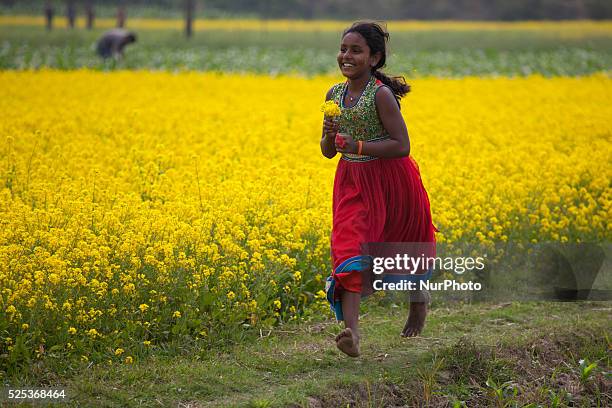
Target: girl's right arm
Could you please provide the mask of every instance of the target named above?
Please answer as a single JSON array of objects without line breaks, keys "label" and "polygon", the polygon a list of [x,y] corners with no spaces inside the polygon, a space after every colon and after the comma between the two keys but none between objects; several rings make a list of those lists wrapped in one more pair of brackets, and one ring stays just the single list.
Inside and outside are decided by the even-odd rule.
[{"label": "girl's right arm", "polygon": [[[331,120],[325,119],[323,125],[322,137],[320,142],[322,154],[326,157],[330,159],[334,157],[337,153],[335,145],[335,136],[338,131],[338,125]],[[326,97],[326,101],[331,100],[332,94],[333,86],[327,93]]]}]

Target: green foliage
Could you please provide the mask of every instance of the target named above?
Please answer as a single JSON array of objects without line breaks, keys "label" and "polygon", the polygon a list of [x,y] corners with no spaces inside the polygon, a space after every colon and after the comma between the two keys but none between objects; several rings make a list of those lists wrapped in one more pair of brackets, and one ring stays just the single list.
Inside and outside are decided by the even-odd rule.
[{"label": "green foliage", "polygon": [[557,408],[563,406],[565,403],[567,399],[567,392],[564,390],[559,390],[559,392],[555,392],[555,391],[550,389],[548,390],[548,394],[550,401],[550,407],[553,408]]},{"label": "green foliage", "polygon": [[272,406],[271,401],[266,399],[256,398],[258,399],[254,399],[250,404],[250,407],[253,408],[268,408]]},{"label": "green foliage", "polygon": [[[38,69],[44,67],[63,69],[87,68],[103,70],[128,69],[195,70],[273,74],[298,73],[309,75],[339,73],[336,61],[339,32],[198,32],[188,41],[178,30],[143,30],[138,33],[138,43],[126,47],[124,59],[104,61],[95,54],[95,43],[103,30],[76,30],[56,29],[48,33],[41,27],[0,27],[0,69]],[[445,77],[495,75],[520,76],[538,73],[546,76],[567,75],[583,75],[601,71],[609,71],[612,66],[612,49],[609,37],[598,35],[569,39],[559,32],[505,31],[482,32],[477,30],[456,32],[436,30],[423,32],[396,32],[391,34],[387,71],[393,74],[401,74],[409,77],[430,76]]]},{"label": "green foliage", "polygon": [[486,382],[487,387],[488,387],[495,397],[496,402],[498,407],[503,408],[510,406],[514,401],[518,394],[519,389],[516,384],[512,381],[508,381],[501,384],[496,383],[493,378],[489,377]]},{"label": "green foliage", "polygon": [[583,383],[587,382],[592,373],[593,369],[597,368],[597,363],[593,363],[589,364],[589,361],[586,359],[581,359],[579,362],[580,377],[580,381]]}]

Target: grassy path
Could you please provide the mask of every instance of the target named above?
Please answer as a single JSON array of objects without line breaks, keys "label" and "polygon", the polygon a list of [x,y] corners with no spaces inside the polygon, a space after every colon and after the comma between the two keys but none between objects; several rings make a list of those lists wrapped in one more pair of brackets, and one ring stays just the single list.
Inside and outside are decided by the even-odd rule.
[{"label": "grassy path", "polygon": [[[487,396],[485,381],[490,376],[501,381],[510,377],[522,391],[518,396],[532,400],[542,391],[542,398],[553,398],[545,390],[528,390],[531,372],[520,369],[524,350],[542,349],[545,359],[541,362],[539,355],[530,359],[552,370],[552,381],[544,381],[555,394],[565,397],[566,387],[579,402],[610,403],[609,377],[603,374],[609,370],[610,303],[519,303],[496,305],[469,305],[433,308],[421,338],[404,339],[399,336],[405,313],[404,309],[372,307],[363,318],[362,358],[348,359],[336,350],[332,340],[339,327],[334,321],[327,321],[305,325],[286,326],[266,336],[236,346],[221,354],[212,350],[204,350],[198,355],[185,355],[173,358],[155,357],[129,366],[93,367],[68,381],[74,405],[114,407],[145,406],[222,407],[229,406],[349,406],[442,405],[456,401],[495,398]],[[599,362],[594,377],[583,384],[575,384],[577,361],[585,357]],[[533,376],[543,371],[536,367]],[[558,378],[567,378],[564,384]]]}]

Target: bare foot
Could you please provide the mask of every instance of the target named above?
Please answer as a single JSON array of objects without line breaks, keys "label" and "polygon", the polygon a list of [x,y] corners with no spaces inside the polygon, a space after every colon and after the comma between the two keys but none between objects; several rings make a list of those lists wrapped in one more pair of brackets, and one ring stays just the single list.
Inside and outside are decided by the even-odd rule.
[{"label": "bare foot", "polygon": [[406,322],[403,330],[401,334],[402,337],[413,337],[419,335],[423,329],[427,313],[427,303],[423,302],[411,302],[410,307],[409,316]]},{"label": "bare foot", "polygon": [[346,328],[339,334],[335,337],[337,347],[343,352],[349,356],[354,357],[358,357],[360,353],[359,350],[359,341],[350,328]]}]

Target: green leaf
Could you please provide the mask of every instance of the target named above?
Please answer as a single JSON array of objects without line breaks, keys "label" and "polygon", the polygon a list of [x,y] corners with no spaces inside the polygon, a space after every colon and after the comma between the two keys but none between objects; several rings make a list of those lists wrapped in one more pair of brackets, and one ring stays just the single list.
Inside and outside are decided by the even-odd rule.
[{"label": "green leaf", "polygon": [[585,380],[589,377],[592,370],[597,367],[597,363],[593,363],[588,366],[583,368],[582,371],[581,376],[583,380]]}]

